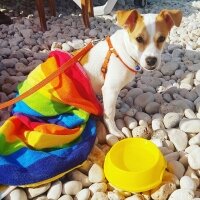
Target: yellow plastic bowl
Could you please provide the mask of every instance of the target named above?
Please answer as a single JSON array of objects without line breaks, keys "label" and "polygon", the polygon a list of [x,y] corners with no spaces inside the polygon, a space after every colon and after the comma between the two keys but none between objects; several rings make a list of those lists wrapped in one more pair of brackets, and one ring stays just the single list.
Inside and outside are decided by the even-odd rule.
[{"label": "yellow plastic bowl", "polygon": [[141,192],[149,190],[154,188],[160,184],[166,167],[166,162],[162,154],[155,144],[148,140],[141,138],[127,138],[116,143],[110,150],[107,154],[105,160],[104,165],[104,169],[105,175],[107,179],[111,184],[117,188],[125,191],[134,192]]}]

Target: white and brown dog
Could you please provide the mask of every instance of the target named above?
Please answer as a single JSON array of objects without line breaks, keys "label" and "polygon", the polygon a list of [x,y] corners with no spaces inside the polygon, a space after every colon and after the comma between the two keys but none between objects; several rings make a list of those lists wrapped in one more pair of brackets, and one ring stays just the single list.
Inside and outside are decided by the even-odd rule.
[{"label": "white and brown dog", "polygon": [[92,48],[86,56],[84,56],[81,62],[91,81],[92,86],[97,95],[102,93],[103,97],[104,115],[104,120],[110,133],[122,138],[124,136],[116,126],[114,121],[116,101],[120,90],[134,78],[133,72],[138,70],[134,68],[139,64],[143,70],[155,70],[160,64],[162,50],[167,36],[170,30],[174,25],[179,27],[182,17],[182,13],[178,10],[163,10],[158,14],[146,14],[142,15],[136,10],[132,10],[128,11],[117,11],[117,20],[122,29],[115,32],[109,39],[100,42]]}]

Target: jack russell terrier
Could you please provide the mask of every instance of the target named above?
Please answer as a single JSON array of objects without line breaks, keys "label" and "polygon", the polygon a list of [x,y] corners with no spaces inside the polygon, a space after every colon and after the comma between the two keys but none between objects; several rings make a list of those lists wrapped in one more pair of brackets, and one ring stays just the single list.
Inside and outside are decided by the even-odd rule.
[{"label": "jack russell terrier", "polygon": [[103,98],[104,114],[104,121],[107,126],[109,132],[119,137],[123,137],[122,132],[117,128],[114,120],[116,101],[120,90],[127,84],[132,81],[136,72],[140,66],[144,70],[150,71],[156,69],[160,64],[162,50],[167,36],[172,27],[180,25],[182,17],[181,11],[177,10],[163,10],[158,14],[141,14],[136,10],[131,10],[127,11],[117,11],[117,19],[118,25],[123,28],[117,31],[109,38],[96,44],[80,61],[90,79],[93,88],[96,94],[102,94]]}]

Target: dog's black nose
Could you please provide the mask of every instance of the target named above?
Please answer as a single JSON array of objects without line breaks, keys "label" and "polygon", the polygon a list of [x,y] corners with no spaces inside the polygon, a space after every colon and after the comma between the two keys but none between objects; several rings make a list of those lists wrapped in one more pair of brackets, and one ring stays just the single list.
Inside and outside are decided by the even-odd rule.
[{"label": "dog's black nose", "polygon": [[147,65],[152,66],[154,66],[156,64],[157,60],[157,58],[155,57],[149,57],[151,56],[147,57],[146,60],[145,58]]}]

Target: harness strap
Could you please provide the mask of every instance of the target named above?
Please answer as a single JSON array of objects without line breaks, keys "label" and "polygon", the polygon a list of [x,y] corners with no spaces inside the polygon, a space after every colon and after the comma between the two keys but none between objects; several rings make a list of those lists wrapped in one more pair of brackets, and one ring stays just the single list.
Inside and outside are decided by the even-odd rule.
[{"label": "harness strap", "polygon": [[90,43],[85,47],[77,54],[66,62],[60,67],[55,71],[47,77],[37,84],[22,94],[6,102],[0,104],[0,109],[2,109],[10,106],[31,95],[44,86],[52,80],[58,76],[62,73],[70,66],[75,63],[85,55],[93,46],[93,45],[94,44]]},{"label": "harness strap", "polygon": [[[122,62],[125,67],[129,69],[132,73],[136,74],[138,72],[136,71],[130,67],[121,59],[119,55],[113,47],[109,36],[107,38],[106,36],[106,41],[109,47],[109,49],[107,53],[103,64],[101,70],[103,74],[104,77],[104,79],[107,72],[108,65],[110,58],[111,54],[114,53],[117,58]],[[138,62],[135,60],[134,60],[137,64],[138,66]]]}]

